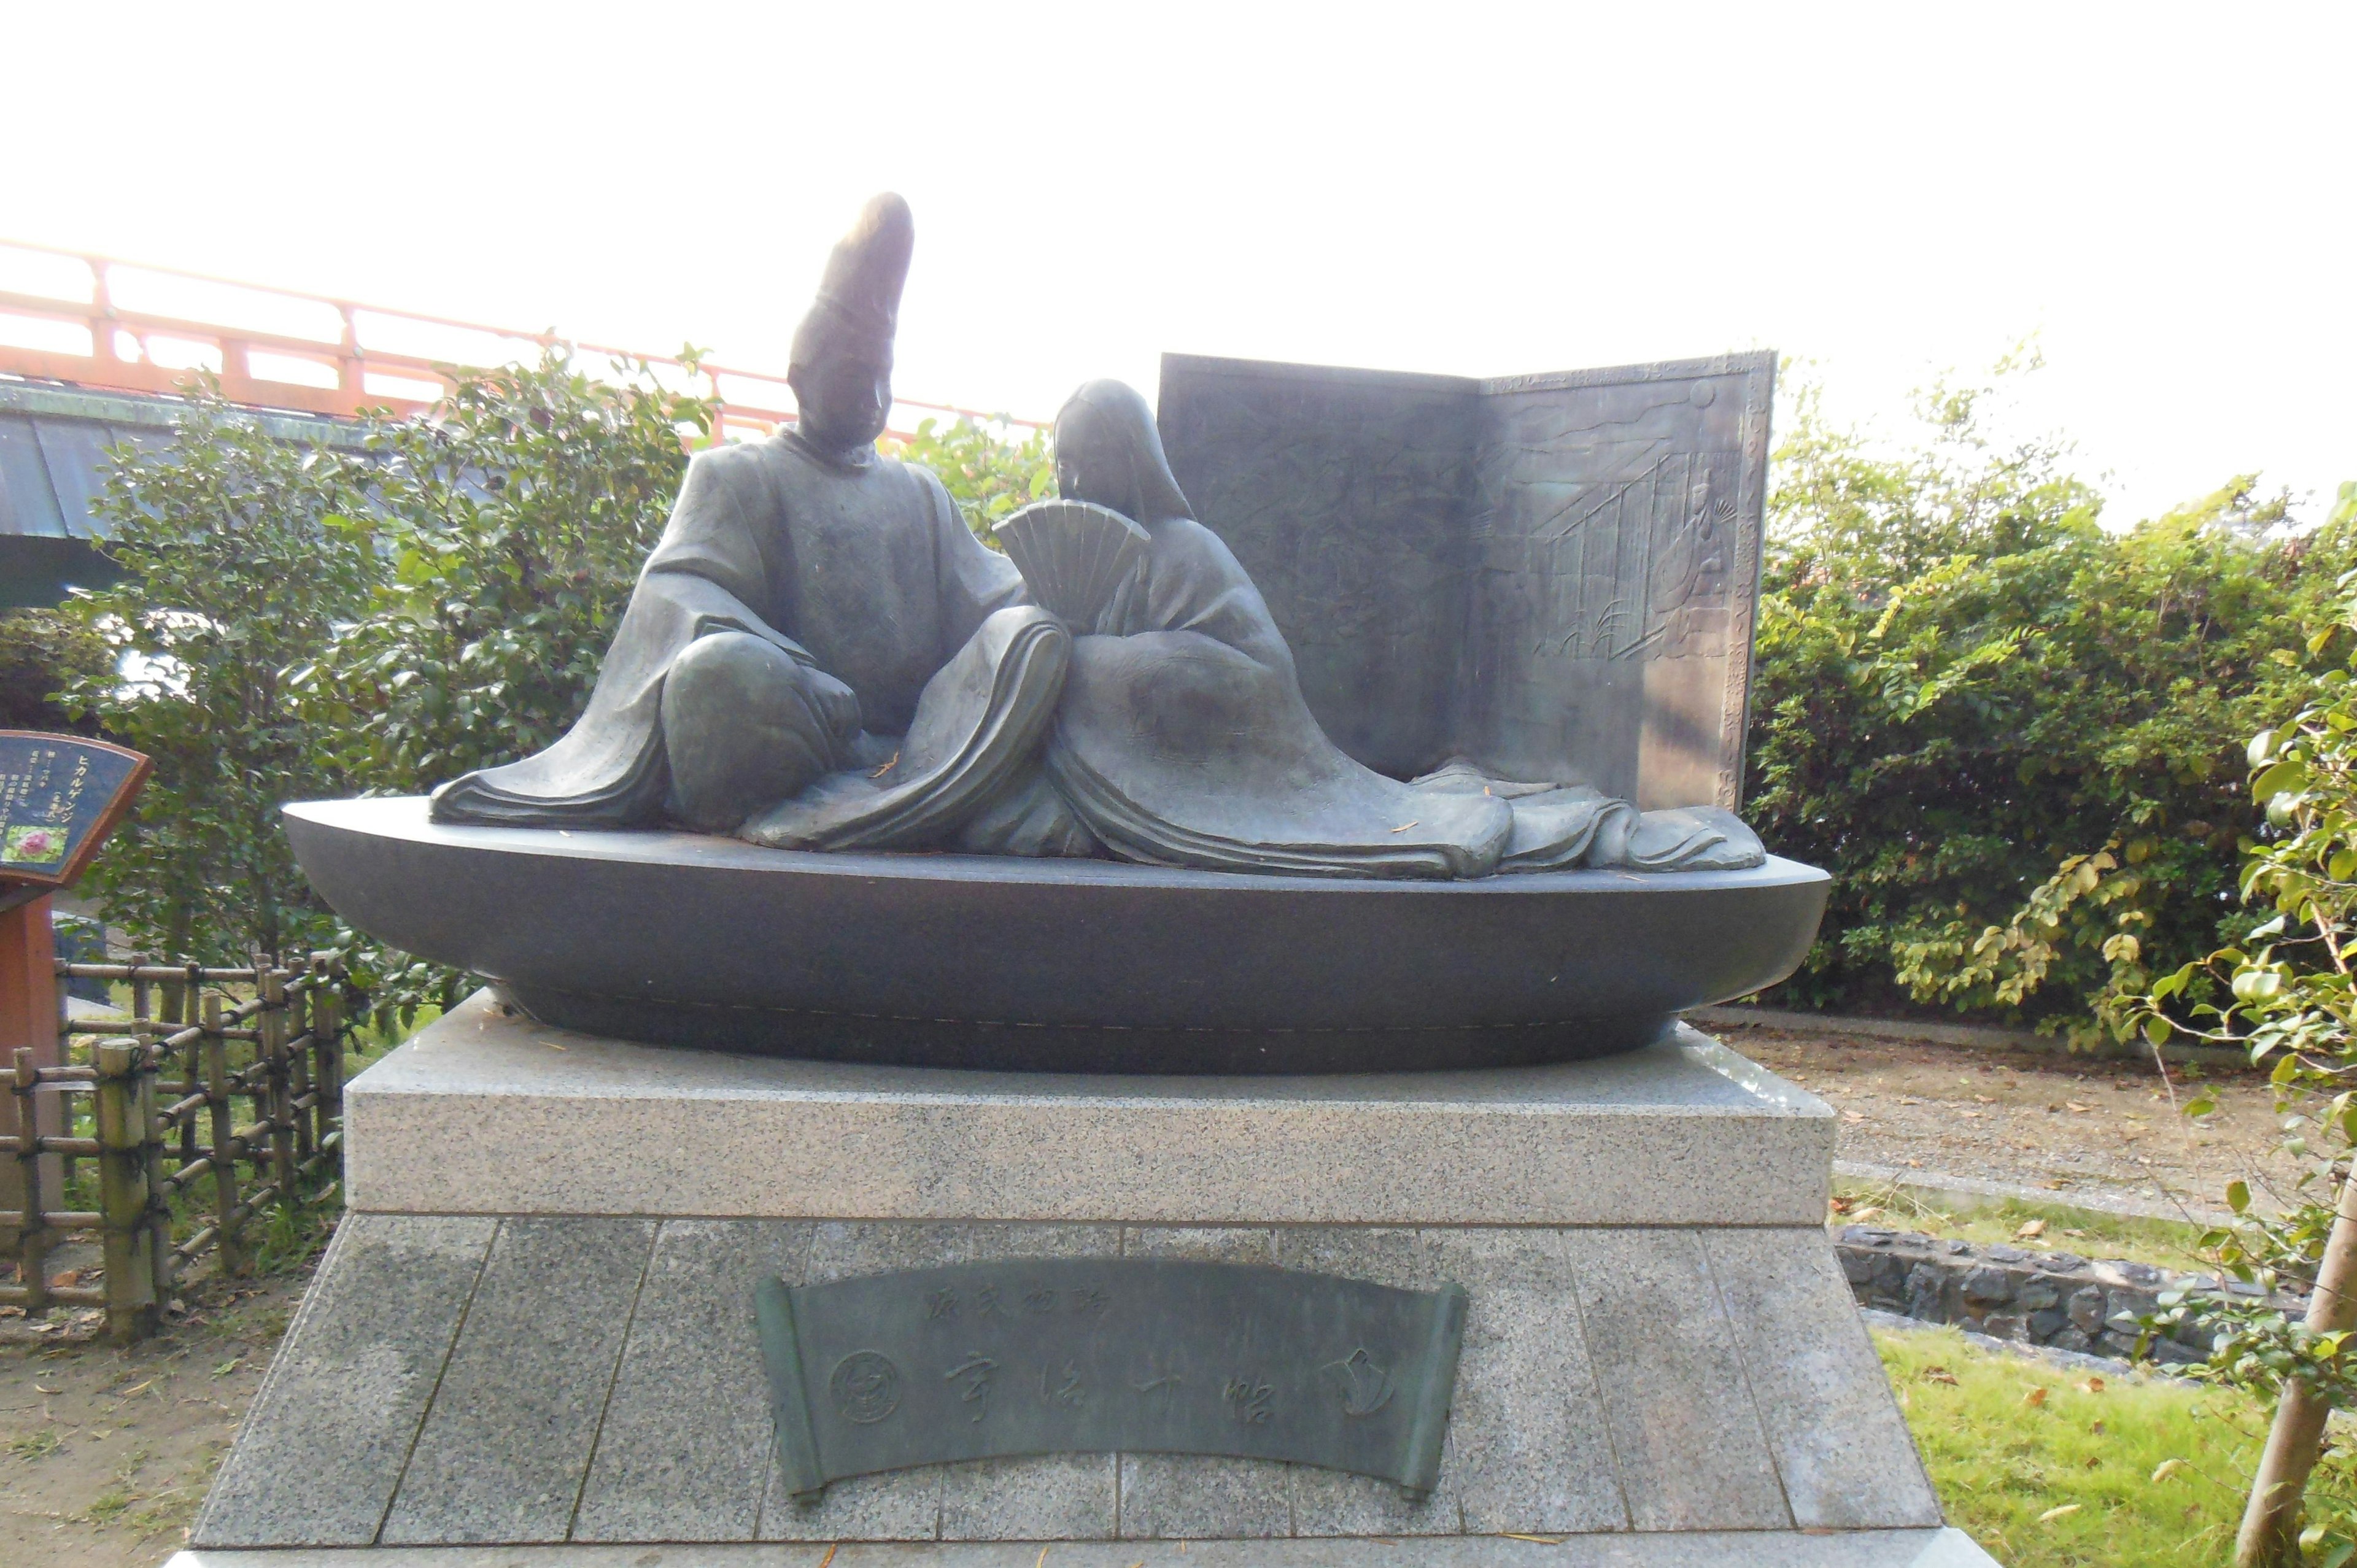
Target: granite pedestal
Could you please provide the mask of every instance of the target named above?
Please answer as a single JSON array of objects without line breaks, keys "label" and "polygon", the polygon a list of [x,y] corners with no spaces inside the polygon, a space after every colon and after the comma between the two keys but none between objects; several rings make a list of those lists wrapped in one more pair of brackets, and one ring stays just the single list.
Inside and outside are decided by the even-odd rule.
[{"label": "granite pedestal", "polygon": [[[178,1568],[771,1568],[895,1564],[1201,1564],[1423,1563],[1900,1568],[1989,1562],[1942,1518],[1823,1230],[1834,1140],[1829,1109],[1692,1030],[1637,1053],[1586,1063],[1453,1074],[1283,1079],[1078,1078],[872,1067],[665,1050],[542,1027],[481,994],[367,1071],[349,1090],[346,1219],[200,1516]],[[1183,1256],[1275,1264],[1417,1288],[1454,1280],[1471,1296],[1438,1487],[1418,1504],[1382,1482],[1280,1462],[1156,1454],[1063,1455],[920,1468],[842,1482],[803,1505],[779,1486],[750,1295],[766,1273],[797,1283],[928,1264],[1024,1256]]]}]

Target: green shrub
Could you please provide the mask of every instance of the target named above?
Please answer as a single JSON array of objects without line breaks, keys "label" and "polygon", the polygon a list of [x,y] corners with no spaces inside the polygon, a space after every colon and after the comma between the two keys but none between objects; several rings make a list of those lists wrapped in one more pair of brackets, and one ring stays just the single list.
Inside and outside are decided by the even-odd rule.
[{"label": "green shrub", "polygon": [[358,615],[310,660],[288,673],[315,746],[360,792],[421,794],[465,771],[527,756],[553,743],[579,715],[641,564],[660,536],[688,461],[684,443],[708,438],[717,410],[712,403],[667,391],[644,365],[619,385],[578,373],[562,350],[550,349],[540,365],[464,374],[429,419],[371,422],[367,446],[375,462],[366,505],[333,521],[339,532],[364,543],[382,567]]},{"label": "green shrub", "polygon": [[2357,532],[2343,519],[2308,537],[2287,536],[2285,499],[2259,499],[2247,476],[2193,504],[2118,533],[2098,525],[2098,498],[2065,468],[2066,449],[2047,441],[1996,446],[1985,428],[1986,388],[1934,390],[1920,407],[1929,436],[1917,449],[1889,456],[1826,423],[1806,388],[1779,453],[1759,627],[1748,811],[1773,850],[1834,871],[1834,897],[1815,948],[1780,996],[1800,1005],[1881,1010],[1929,1004],[2095,1030],[2094,1013],[2252,923],[2233,898],[2237,844],[2255,826],[2233,739],[2281,703],[2290,650],[2330,613],[2335,578],[2357,558]]},{"label": "green shrub", "polygon": [[48,610],[17,609],[0,611],[0,727],[96,735],[101,727],[94,717],[73,707],[61,694],[70,687],[108,678],[113,671],[113,654],[104,639],[77,617]]},{"label": "green shrub", "polygon": [[155,774],[85,879],[125,939],[150,952],[232,966],[332,941],[334,928],[296,870],[277,815],[281,801],[342,793],[345,777],[294,701],[285,672],[317,659],[333,644],[339,627],[364,612],[380,568],[367,538],[344,521],[362,509],[371,480],[365,461],[347,452],[274,440],[201,386],[185,412],[177,445],[163,448],[118,447],[100,509],[113,529],[106,551],[125,574],[114,585],[70,599],[63,612],[81,635],[102,639],[111,658],[78,671],[69,693],[74,710],[155,759]]}]

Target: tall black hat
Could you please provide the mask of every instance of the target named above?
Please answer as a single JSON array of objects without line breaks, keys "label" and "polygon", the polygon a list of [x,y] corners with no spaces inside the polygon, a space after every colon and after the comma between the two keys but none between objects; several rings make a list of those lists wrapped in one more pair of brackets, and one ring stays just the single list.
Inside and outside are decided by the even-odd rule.
[{"label": "tall black hat", "polygon": [[813,363],[829,353],[856,352],[889,367],[900,298],[913,249],[913,222],[909,205],[899,195],[888,192],[870,199],[848,232],[834,246],[814,303],[797,329],[791,359],[797,365]]}]

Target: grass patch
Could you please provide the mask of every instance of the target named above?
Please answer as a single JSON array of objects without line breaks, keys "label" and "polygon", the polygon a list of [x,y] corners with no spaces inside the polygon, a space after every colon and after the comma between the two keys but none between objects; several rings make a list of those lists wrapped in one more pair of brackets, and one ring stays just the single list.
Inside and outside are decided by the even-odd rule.
[{"label": "grass patch", "polygon": [[354,1077],[442,1016],[439,1006],[420,1006],[413,1019],[404,1026],[395,1020],[380,1021],[365,1014],[351,1021],[351,1027],[346,1039],[346,1079]]},{"label": "grass patch", "polygon": [[[1833,1187],[1836,1205],[1827,1222],[1835,1229],[1847,1224],[1876,1225],[1980,1244],[2003,1243],[2031,1251],[2062,1251],[2090,1257],[2143,1262],[2179,1271],[2200,1271],[2206,1266],[2196,1249],[2203,1226],[2181,1221],[2116,1215],[2073,1207],[2065,1203],[2007,1198],[1987,1207],[1950,1207],[1901,1185],[1836,1179]],[[2022,1236],[2025,1226],[2041,1226],[2035,1235]]]},{"label": "grass patch", "polygon": [[2199,1568],[2229,1563],[2247,1481],[2266,1434],[2267,1412],[2246,1395],[2158,1380],[2112,1379],[2091,1390],[2088,1374],[1972,1348],[1952,1329],[1876,1333],[1877,1347],[1951,1522],[1968,1532],[2007,1568],[2105,1568],[2127,1564]]},{"label": "grass patch", "polygon": [[57,1452],[63,1447],[63,1439],[54,1426],[41,1428],[8,1440],[7,1450],[12,1456],[27,1461],[37,1460]]}]

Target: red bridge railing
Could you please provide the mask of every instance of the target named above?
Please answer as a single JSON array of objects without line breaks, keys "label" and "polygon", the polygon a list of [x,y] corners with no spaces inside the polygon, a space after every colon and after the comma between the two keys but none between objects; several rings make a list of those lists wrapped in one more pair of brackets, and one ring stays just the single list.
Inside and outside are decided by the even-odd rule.
[{"label": "red bridge railing", "polygon": [[[564,343],[590,366],[645,361],[672,384],[719,401],[723,436],[739,438],[767,434],[794,420],[794,398],[782,375],[704,361],[693,373],[676,358],[271,287],[47,246],[0,241],[0,261],[30,263],[5,268],[8,279],[31,287],[0,287],[0,373],[133,392],[172,393],[196,368],[215,371],[225,397],[239,404],[341,416],[372,406],[417,413],[441,396],[450,383],[441,366],[484,367],[537,358],[545,347]],[[895,409],[997,421],[1004,416],[951,405],[899,398]],[[1035,429],[1041,422],[1006,418],[1004,423]]]}]

